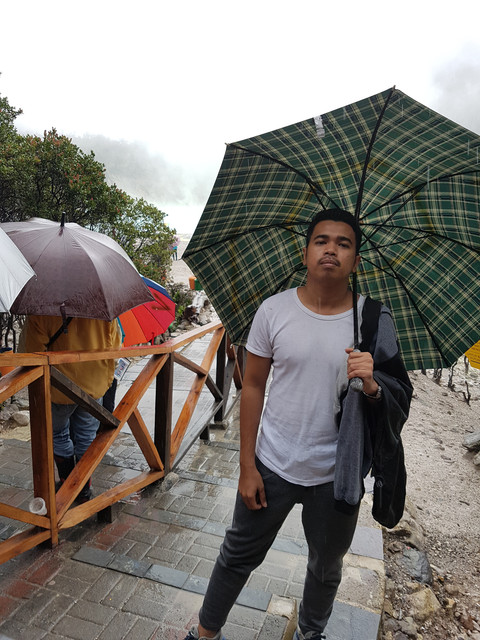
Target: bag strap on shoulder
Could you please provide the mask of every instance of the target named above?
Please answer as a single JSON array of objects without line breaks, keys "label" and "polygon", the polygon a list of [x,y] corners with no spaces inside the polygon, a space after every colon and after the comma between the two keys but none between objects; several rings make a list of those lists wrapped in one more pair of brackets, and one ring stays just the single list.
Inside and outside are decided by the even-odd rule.
[{"label": "bag strap on shoulder", "polygon": [[68,317],[62,324],[58,330],[56,332],[50,339],[46,346],[46,350],[48,351],[50,346],[56,341],[61,334],[62,333],[67,333],[67,328],[71,321],[72,321],[72,317]]},{"label": "bag strap on shoulder", "polygon": [[378,330],[378,323],[382,307],[382,303],[367,296],[365,300],[362,312],[362,322],[361,326],[362,340],[360,347],[360,351],[369,351],[373,354],[375,347]]}]

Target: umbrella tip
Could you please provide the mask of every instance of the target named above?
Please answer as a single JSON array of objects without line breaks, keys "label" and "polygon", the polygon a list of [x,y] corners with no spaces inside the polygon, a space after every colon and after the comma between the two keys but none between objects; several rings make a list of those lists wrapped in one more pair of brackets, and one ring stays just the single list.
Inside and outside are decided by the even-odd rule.
[{"label": "umbrella tip", "polygon": [[65,223],[65,220],[66,216],[65,212],[62,212],[61,222],[60,226],[63,227],[64,227]]}]

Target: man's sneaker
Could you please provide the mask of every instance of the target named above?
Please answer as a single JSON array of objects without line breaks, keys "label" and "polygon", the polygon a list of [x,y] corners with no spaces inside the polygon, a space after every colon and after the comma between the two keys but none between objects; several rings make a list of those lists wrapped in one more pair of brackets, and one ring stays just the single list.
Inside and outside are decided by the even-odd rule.
[{"label": "man's sneaker", "polygon": [[293,638],[293,640],[326,640],[326,636],[323,634],[317,634],[314,632],[308,632],[307,635],[302,634],[298,627]]},{"label": "man's sneaker", "polygon": [[226,640],[224,636],[223,637],[222,632],[221,630],[213,637],[215,638],[207,638],[204,636],[199,637],[197,627],[196,625],[192,627],[192,628],[187,635],[184,640]]}]

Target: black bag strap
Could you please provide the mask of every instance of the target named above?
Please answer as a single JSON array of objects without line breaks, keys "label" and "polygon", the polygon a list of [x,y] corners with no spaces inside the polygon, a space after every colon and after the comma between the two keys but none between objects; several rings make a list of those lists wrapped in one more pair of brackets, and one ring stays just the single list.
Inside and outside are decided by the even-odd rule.
[{"label": "black bag strap", "polygon": [[46,350],[49,350],[49,348],[58,338],[61,334],[62,333],[67,333],[67,328],[71,321],[72,321],[72,317],[67,317],[64,321],[60,327],[56,332],[50,339],[46,346]]},{"label": "black bag strap", "polygon": [[360,345],[360,351],[369,351],[373,354],[375,347],[378,330],[378,323],[382,307],[382,303],[367,296],[365,299],[364,306],[362,312],[362,321],[361,325],[362,341]]}]

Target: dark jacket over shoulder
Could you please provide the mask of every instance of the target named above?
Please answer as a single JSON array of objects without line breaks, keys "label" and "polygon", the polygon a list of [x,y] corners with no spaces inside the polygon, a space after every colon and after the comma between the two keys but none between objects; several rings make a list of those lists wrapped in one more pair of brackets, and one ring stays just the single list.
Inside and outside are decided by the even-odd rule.
[{"label": "dark jacket over shoulder", "polygon": [[364,492],[363,479],[371,469],[375,479],[373,516],[386,527],[394,526],[403,512],[406,478],[401,437],[401,431],[408,416],[413,388],[400,356],[394,324],[390,311],[380,303],[367,298],[363,309],[361,330],[362,338],[361,350],[371,352],[374,360],[374,378],[383,390],[382,399],[377,403],[370,403],[364,395],[349,388],[343,398],[338,441],[334,485],[335,498],[340,509],[347,510],[359,504]]}]

